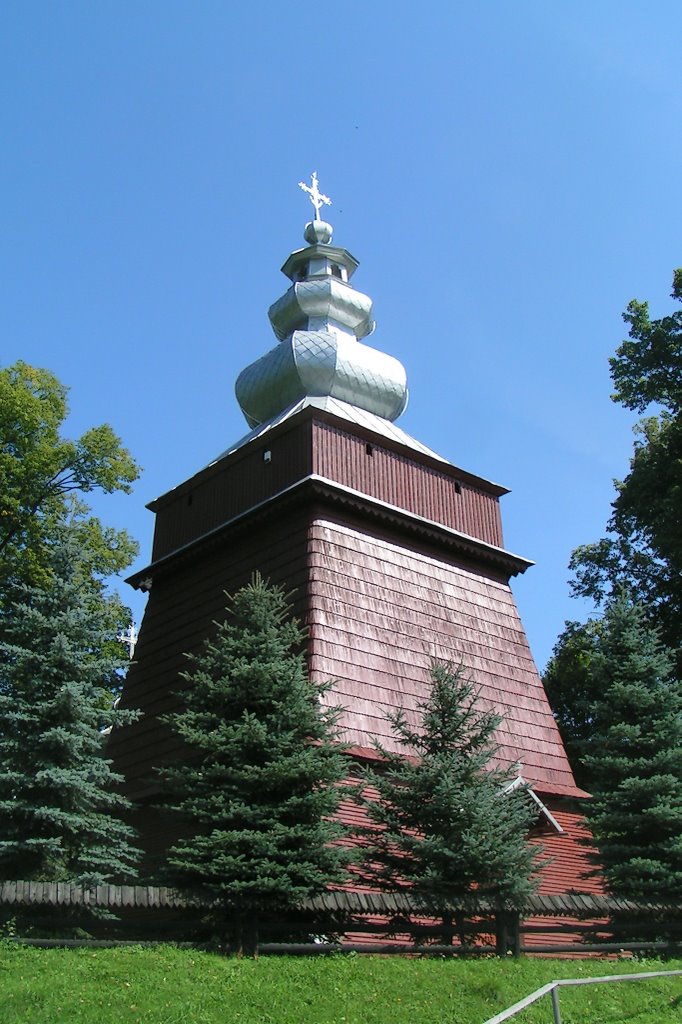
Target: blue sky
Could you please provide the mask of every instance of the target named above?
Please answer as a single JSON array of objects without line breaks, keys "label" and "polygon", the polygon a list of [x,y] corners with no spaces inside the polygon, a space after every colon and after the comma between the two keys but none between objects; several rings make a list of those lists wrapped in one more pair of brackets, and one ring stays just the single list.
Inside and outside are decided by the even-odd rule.
[{"label": "blue sky", "polygon": [[[608,358],[626,333],[620,315],[630,298],[648,299],[655,316],[669,312],[672,269],[679,264],[682,95],[682,7],[677,0],[537,2],[350,2],[333,5],[258,3],[5,0],[0,37],[0,186],[1,364],[21,359],[52,369],[71,389],[70,434],[109,421],[145,470],[133,493],[96,501],[102,519],[130,531],[142,544],[138,568],[148,561],[154,517],[143,506],[205,464],[247,430],[232,393],[238,370],[275,344],[265,314],[288,284],[278,270],[291,249],[300,247],[310,208],[296,183],[317,169],[323,191],[333,198],[334,243],[348,247],[362,264],[353,282],[374,299],[377,330],[371,342],[406,364],[411,398],[399,425],[456,464],[512,488],[502,504],[506,546],[538,563],[513,585],[537,663],[542,668],[566,617],[581,617],[587,609],[569,597],[567,564],[572,548],[602,535],[613,495],[612,479],[627,472],[634,417],[609,401]],[[144,599],[129,592],[138,622]]]}]

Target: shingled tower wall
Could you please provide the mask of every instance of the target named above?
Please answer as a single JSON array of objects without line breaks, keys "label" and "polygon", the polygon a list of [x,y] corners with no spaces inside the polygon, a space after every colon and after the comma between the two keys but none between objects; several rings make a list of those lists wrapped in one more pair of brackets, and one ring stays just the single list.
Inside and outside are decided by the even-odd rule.
[{"label": "shingled tower wall", "polygon": [[426,695],[432,657],[464,664],[481,688],[482,702],[505,715],[499,734],[501,759],[517,768],[546,808],[537,821],[553,860],[543,875],[542,892],[600,891],[600,882],[584,877],[589,869],[579,814],[565,801],[586,795],[576,787],[508,582],[532,563],[504,549],[499,502],[506,489],[454,466],[393,424],[408,400],[404,370],[396,360],[360,342],[373,328],[371,301],[349,285],[358,262],[347,251],[331,245],[331,227],[318,219],[306,227],[307,248],[292,253],[282,268],[293,284],[269,312],[279,344],[240,375],[236,393],[253,431],[206,468],[148,506],[157,514],[152,561],[129,582],[150,592],[135,655],[123,692],[123,706],[142,709],[140,721],[111,735],[110,752],[138,809],[136,819],[150,863],[154,863],[173,837],[150,807],[157,790],[155,767],[168,758],[185,756],[160,718],[175,707],[179,673],[185,666],[184,652],[198,651],[225,607],[224,595],[246,583],[254,570],[295,592],[295,611],[308,628],[308,661],[314,678],[335,680],[327,700],[344,708],[340,723],[357,759],[371,758],[374,737],[390,748],[393,742],[385,712],[402,706],[409,714]]}]

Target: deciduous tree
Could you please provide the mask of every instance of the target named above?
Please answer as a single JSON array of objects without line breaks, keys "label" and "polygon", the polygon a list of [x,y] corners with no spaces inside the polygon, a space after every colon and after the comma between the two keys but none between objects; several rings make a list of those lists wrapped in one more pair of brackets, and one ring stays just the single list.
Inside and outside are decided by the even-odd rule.
[{"label": "deciduous tree", "polygon": [[[575,593],[593,599],[597,605],[623,588],[641,603],[650,621],[660,629],[662,639],[673,652],[682,652],[682,534],[680,519],[682,507],[682,310],[652,321],[647,302],[631,301],[623,317],[629,325],[629,338],[623,342],[610,362],[615,391],[613,400],[640,414],[651,407],[655,413],[637,423],[634,451],[627,477],[616,485],[617,493],[613,505],[606,538],[577,548],[571,557]],[[682,302],[682,269],[674,273],[672,298]],[[678,655],[678,668],[682,668],[682,653]]]},{"label": "deciduous tree", "polygon": [[87,556],[97,573],[113,573],[125,568],[136,554],[136,544],[126,532],[108,529],[90,514],[81,496],[97,489],[107,493],[119,490],[127,491],[138,475],[138,467],[109,425],[102,425],[89,430],[76,440],[64,438],[61,430],[68,412],[67,390],[50,371],[36,368],[20,361],[0,371],[0,601],[4,589],[11,581],[38,582],[47,562],[53,529],[68,518],[78,520],[88,541]]},{"label": "deciduous tree", "polygon": [[108,590],[108,578],[126,568],[137,553],[137,544],[126,531],[105,526],[90,510],[83,496],[96,490],[108,493],[118,490],[128,491],[139,473],[137,465],[109,426],[103,425],[87,431],[76,441],[65,438],[61,432],[68,412],[67,390],[50,371],[19,362],[0,371],[0,614],[0,639],[11,616],[7,603],[16,598],[16,586],[47,587],[52,572],[54,546],[66,526],[80,550],[76,566],[90,603],[97,601],[99,616],[109,655],[116,657],[121,650],[114,637],[130,624],[130,614],[117,593]]},{"label": "deciduous tree", "polygon": [[594,729],[594,705],[599,696],[600,683],[592,670],[592,660],[600,641],[603,626],[601,618],[590,618],[584,623],[574,621],[567,623],[555,646],[543,678],[544,686],[564,744],[577,784],[588,791],[593,787],[585,758],[592,749],[596,741]]}]

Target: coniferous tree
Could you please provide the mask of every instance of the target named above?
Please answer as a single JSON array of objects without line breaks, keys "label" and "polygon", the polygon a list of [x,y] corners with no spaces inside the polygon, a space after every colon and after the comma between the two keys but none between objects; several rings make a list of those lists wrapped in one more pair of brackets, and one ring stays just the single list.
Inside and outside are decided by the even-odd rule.
[{"label": "coniferous tree", "polygon": [[594,796],[586,809],[609,886],[615,894],[634,899],[657,901],[669,899],[679,902],[682,891],[682,686],[672,673],[673,659],[660,643],[657,631],[650,626],[643,608],[620,595],[608,604],[588,662],[593,694],[597,694],[591,706],[592,734],[584,759]]},{"label": "coniferous tree", "polygon": [[192,669],[181,675],[187,685],[182,694],[183,709],[168,718],[174,730],[190,747],[186,762],[165,768],[162,774],[178,821],[189,834],[169,849],[166,878],[175,885],[213,899],[218,909],[213,924],[231,933],[242,950],[254,951],[260,918],[295,908],[301,901],[344,879],[350,854],[338,841],[344,835],[340,824],[331,820],[340,800],[338,785],[348,769],[335,732],[336,709],[325,708],[320,701],[327,687],[310,681],[301,649],[305,634],[290,612],[287,594],[257,575],[228,601],[227,617],[199,655],[191,657]]},{"label": "coniferous tree", "polygon": [[515,777],[513,771],[490,765],[496,750],[493,736],[501,721],[500,715],[478,708],[478,691],[461,666],[433,662],[431,669],[431,690],[428,698],[417,706],[422,720],[417,728],[411,728],[402,709],[389,716],[396,734],[407,752],[394,754],[377,745],[383,761],[378,768],[369,769],[363,783],[371,789],[360,798],[374,826],[362,832],[369,843],[366,854],[366,874],[386,889],[408,892],[429,907],[449,906],[464,908],[482,899],[506,910],[521,910],[537,887],[536,873],[540,866],[538,847],[528,843],[527,834],[533,815],[529,799],[522,786],[508,790]]},{"label": "coniferous tree", "polygon": [[134,712],[119,712],[111,708],[110,693],[119,683],[117,673],[126,660],[112,653],[110,638],[101,618],[101,590],[80,554],[78,539],[66,526],[55,526],[49,548],[44,551],[45,578],[40,585],[16,585],[12,598],[0,610],[0,877],[6,879],[69,880],[88,887],[131,875],[138,852],[131,846],[132,830],[119,819],[128,803],[111,789],[120,780],[103,755],[104,729],[132,719]]}]

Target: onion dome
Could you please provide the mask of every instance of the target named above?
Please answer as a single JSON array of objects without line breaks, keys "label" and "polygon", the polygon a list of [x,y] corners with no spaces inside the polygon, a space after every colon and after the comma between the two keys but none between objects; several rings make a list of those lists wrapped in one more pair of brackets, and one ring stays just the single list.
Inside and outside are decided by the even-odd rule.
[{"label": "onion dome", "polygon": [[312,187],[300,183],[315,206],[315,219],[306,225],[304,235],[308,247],[292,252],[281,269],[293,284],[269,309],[269,320],[279,344],[240,373],[235,386],[237,399],[250,427],[255,428],[273,418],[304,398],[333,398],[392,422],[405,410],[408,398],[405,370],[400,361],[360,342],[374,331],[371,299],[353,288],[349,281],[359,264],[348,250],[331,245],[333,228],[319,217],[321,204],[330,205],[330,200],[319,192],[317,176],[312,174]]}]

